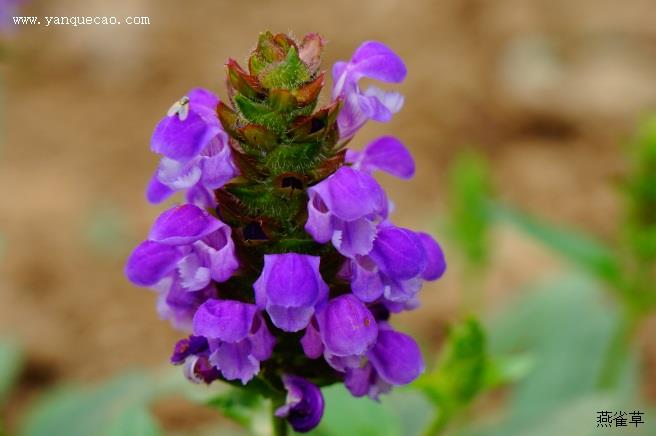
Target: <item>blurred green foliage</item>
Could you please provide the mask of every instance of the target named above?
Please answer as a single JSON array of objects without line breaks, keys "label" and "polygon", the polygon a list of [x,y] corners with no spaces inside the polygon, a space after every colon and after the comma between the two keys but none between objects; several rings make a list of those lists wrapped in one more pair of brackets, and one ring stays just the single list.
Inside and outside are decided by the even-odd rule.
[{"label": "blurred green foliage", "polygon": [[448,172],[448,233],[452,240],[462,252],[467,263],[474,269],[480,269],[487,265],[489,258],[489,230],[490,222],[489,218],[488,201],[491,194],[491,186],[489,172],[483,158],[474,152],[467,152],[458,156]]}]

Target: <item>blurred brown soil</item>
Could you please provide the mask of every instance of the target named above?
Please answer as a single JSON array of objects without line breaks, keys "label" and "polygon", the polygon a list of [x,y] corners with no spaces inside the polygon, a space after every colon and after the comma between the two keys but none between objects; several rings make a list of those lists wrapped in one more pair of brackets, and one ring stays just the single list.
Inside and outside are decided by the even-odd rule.
[{"label": "blurred brown soil", "polygon": [[[150,207],[143,198],[143,189],[158,160],[147,147],[153,126],[174,100],[194,86],[206,86],[223,95],[223,62],[230,56],[243,60],[260,30],[291,31],[298,36],[316,30],[328,39],[325,66],[344,58],[364,39],[383,40],[406,59],[410,74],[400,89],[406,96],[405,108],[389,125],[368,125],[355,144],[363,145],[377,135],[393,133],[405,142],[417,158],[417,176],[408,183],[380,177],[396,205],[395,222],[439,235],[439,217],[445,213],[445,170],[458,152],[471,145],[492,160],[497,192],[502,199],[561,224],[590,231],[611,242],[621,216],[617,183],[624,172],[623,147],[637,119],[656,104],[656,29],[653,25],[654,2],[648,0],[618,1],[578,0],[459,0],[280,2],[197,1],[184,6],[181,2],[148,0],[111,2],[33,1],[27,10],[31,14],[63,14],[150,15],[150,27],[22,28],[12,42],[12,53],[4,69],[6,141],[0,155],[0,227],[5,243],[0,282],[0,334],[21,338],[27,350],[28,364],[17,399],[19,405],[61,380],[96,380],[129,367],[161,367],[179,334],[155,316],[153,294],[128,284],[122,273],[124,260],[163,207]],[[560,268],[548,254],[509,230],[495,234],[495,257],[483,291],[486,314],[501,308],[517,287]],[[402,318],[400,323],[435,343],[440,340],[445,322],[456,317],[460,285],[457,256],[452,255],[448,277],[425,288],[422,308]],[[109,241],[93,242],[94,223],[108,210],[118,211],[119,225],[107,229]],[[159,410],[173,429],[191,424],[163,405]],[[650,375],[656,366],[656,348],[651,337],[648,358]]]}]

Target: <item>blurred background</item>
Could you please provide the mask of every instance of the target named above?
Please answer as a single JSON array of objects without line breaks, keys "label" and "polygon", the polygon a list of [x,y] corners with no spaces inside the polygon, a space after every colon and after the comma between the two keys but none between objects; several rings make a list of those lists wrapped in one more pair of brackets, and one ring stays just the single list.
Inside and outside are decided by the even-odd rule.
[{"label": "blurred background", "polygon": [[[0,147],[0,336],[22,348],[22,365],[2,413],[8,435],[17,431],[34,402],[60,383],[96,383],[132,368],[161,371],[179,334],[155,315],[155,294],[132,286],[123,275],[123,264],[132,247],[146,235],[152,221],[166,206],[151,207],[144,199],[144,189],[159,159],[148,148],[153,127],[173,102],[194,86],[207,87],[225,98],[223,65],[229,56],[243,62],[261,31],[323,34],[328,42],[323,65],[326,70],[338,59],[348,59],[362,40],[382,40],[406,61],[409,75],[399,89],[406,97],[405,108],[388,124],[368,124],[353,144],[357,149],[383,133],[398,136],[416,156],[417,176],[408,182],[379,177],[396,205],[396,224],[430,232],[443,243],[450,266],[445,278],[424,287],[421,308],[400,318],[399,325],[418,335],[428,353],[440,351],[449,324],[460,318],[466,287],[475,287],[476,311],[486,321],[515,310],[529,287],[567,271],[567,262],[523,232],[501,224],[490,230],[487,265],[479,280],[469,281],[467,262],[449,232],[449,169],[464,150],[475,151],[486,164],[496,198],[546,222],[584,232],[611,246],[619,241],[624,207],[620,184],[629,171],[629,145],[639,121],[656,108],[656,2],[652,0],[460,0],[276,1],[252,0],[247,2],[124,0],[110,2],[69,0],[32,0],[20,6],[20,16],[149,16],[150,25],[12,26],[2,35],[2,139]],[[166,434],[200,434],[198,428],[221,422],[217,412],[175,396],[155,402],[154,414]],[[631,339],[639,375],[636,397],[647,404],[656,402],[656,317],[644,316]],[[593,299],[602,309],[583,301],[564,300],[574,319],[584,319],[589,310],[601,319],[619,303],[603,290]],[[504,388],[472,406],[500,417],[512,404],[512,388]],[[580,409],[575,420],[594,430],[598,411],[592,406]],[[557,342],[577,330],[578,322],[567,324],[569,330],[551,330],[547,321],[545,334]],[[504,327],[513,332],[539,321],[527,314],[523,323]],[[648,410],[637,402],[627,402],[625,409]],[[583,343],[601,334],[593,325]],[[575,280],[557,288],[586,288]],[[571,355],[564,368],[583,365]],[[538,434],[525,430],[504,434]]]}]

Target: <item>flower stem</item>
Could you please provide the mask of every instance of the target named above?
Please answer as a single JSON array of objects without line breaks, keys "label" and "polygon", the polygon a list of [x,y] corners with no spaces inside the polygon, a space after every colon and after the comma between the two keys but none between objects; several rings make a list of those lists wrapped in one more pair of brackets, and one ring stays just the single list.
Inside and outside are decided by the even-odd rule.
[{"label": "flower stem", "polygon": [[274,398],[271,401],[272,435],[277,436],[288,436],[288,427],[287,422],[284,418],[280,418],[275,415],[276,410],[284,403],[284,397],[282,402]]}]

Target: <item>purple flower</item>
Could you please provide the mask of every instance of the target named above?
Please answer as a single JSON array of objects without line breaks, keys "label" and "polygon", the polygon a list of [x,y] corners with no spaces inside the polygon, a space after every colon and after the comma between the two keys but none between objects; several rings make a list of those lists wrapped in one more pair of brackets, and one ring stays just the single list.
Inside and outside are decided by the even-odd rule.
[{"label": "purple flower", "polygon": [[317,386],[300,377],[289,375],[283,375],[282,379],[287,393],[286,403],[275,411],[275,416],[282,418],[286,418],[296,432],[305,433],[315,428],[319,423],[322,417],[324,409],[324,400],[320,390]]},{"label": "purple flower", "polygon": [[372,249],[368,256],[361,256],[351,261],[350,270],[344,273],[351,276],[351,287],[354,294],[363,301],[369,303],[382,298],[391,303],[390,309],[397,311],[404,306],[409,309],[415,305],[414,299],[422,284],[422,280],[435,280],[441,276],[446,267],[443,254],[438,244],[428,235],[424,233],[416,233],[409,230],[386,224],[380,227]]},{"label": "purple flower", "polygon": [[293,253],[264,255],[264,268],[260,276],[254,284],[255,296],[258,307],[267,311],[274,325],[287,332],[295,332],[305,328],[316,310],[324,305],[328,296],[328,287],[322,278],[319,271],[320,257]]},{"label": "purple flower", "polygon": [[316,317],[316,323],[311,323],[307,328],[301,343],[307,356],[315,359],[322,353],[329,364],[339,371],[343,371],[345,367],[356,365],[359,360],[375,343],[378,332],[377,324],[373,315],[362,302],[349,293],[330,300],[324,310],[320,311]]},{"label": "purple flower", "polygon": [[351,258],[355,256],[368,254],[372,248],[376,233],[376,224],[387,216],[387,199],[383,190],[377,182],[368,174],[346,167],[342,167],[332,175],[309,189],[308,218],[304,228],[318,243],[325,243],[331,240],[336,249],[345,256]]},{"label": "purple flower", "polygon": [[394,331],[383,323],[380,328],[375,346],[367,354],[368,362],[359,367],[346,368],[345,385],[354,396],[358,397],[367,395],[376,400],[379,394],[387,392],[395,385],[405,385],[416,379],[424,370],[424,364],[419,347],[411,337],[405,334]]},{"label": "purple flower", "polygon": [[370,119],[381,122],[386,122],[390,120],[393,114],[399,111],[403,104],[403,97],[397,93],[388,93],[376,87],[372,86],[362,92],[358,85],[359,80],[364,77],[391,83],[398,83],[404,80],[407,71],[403,61],[392,51],[382,43],[373,41],[368,41],[359,46],[348,63],[341,61],[335,63],[332,70],[334,83],[332,93],[333,100],[340,98],[344,99],[344,104],[338,116],[338,124],[340,136],[344,140],[350,138]]},{"label": "purple flower", "polygon": [[195,383],[199,383],[203,382],[209,384],[220,377],[220,371],[209,362],[209,345],[207,339],[201,336],[193,336],[193,335],[177,342],[174,348],[174,351],[171,357],[171,362],[175,365],[184,365],[184,375],[191,381]]},{"label": "purple flower", "polygon": [[369,143],[362,152],[360,152],[349,149],[346,154],[346,161],[350,163],[352,168],[363,171],[370,174],[377,170],[382,170],[394,176],[404,179],[410,179],[414,175],[415,169],[414,161],[409,152],[399,140],[390,136],[383,136]]},{"label": "purple flower", "polygon": [[178,190],[187,190],[188,201],[204,206],[215,206],[212,191],[221,187],[238,173],[232,159],[228,136],[223,129],[216,115],[216,108],[220,100],[208,90],[196,88],[177,102],[170,108],[166,117],[159,122],[155,129],[151,142],[151,149],[164,155],[147,188],[147,199],[153,203],[160,203]]},{"label": "purple flower", "polygon": [[171,276],[160,281],[155,288],[159,295],[157,302],[157,311],[161,319],[168,320],[177,329],[187,332],[191,331],[191,325],[193,317],[197,310],[205,301],[216,296],[216,291],[213,285],[209,285],[199,290],[189,290],[182,287],[181,281]]},{"label": "purple flower", "polygon": [[218,282],[227,281],[238,267],[234,245],[231,236],[231,228],[204,210],[192,205],[187,204],[174,207],[166,211],[157,219],[150,232],[149,239],[138,246],[130,256],[126,265],[126,275],[134,283],[140,286],[152,286],[173,273],[176,280],[180,280],[183,288],[193,291],[206,287],[212,279]]},{"label": "purple flower", "polygon": [[210,299],[200,306],[193,318],[193,331],[194,335],[202,336],[208,339],[210,353],[209,362],[215,366],[227,380],[241,380],[244,385],[259,372],[260,362],[269,358],[275,344],[275,339],[270,333],[264,321],[254,305],[232,300],[222,300]]},{"label": "purple flower", "polygon": [[174,207],[164,212],[156,221],[149,234],[150,239],[141,243],[133,252],[128,259],[125,270],[127,277],[138,286],[153,287],[159,292],[158,311],[161,317],[169,320],[178,328],[188,330],[195,310],[208,298],[216,294],[211,281],[223,282],[229,279],[238,267],[234,244],[231,238],[231,228],[204,210],[192,205],[184,205]]}]

